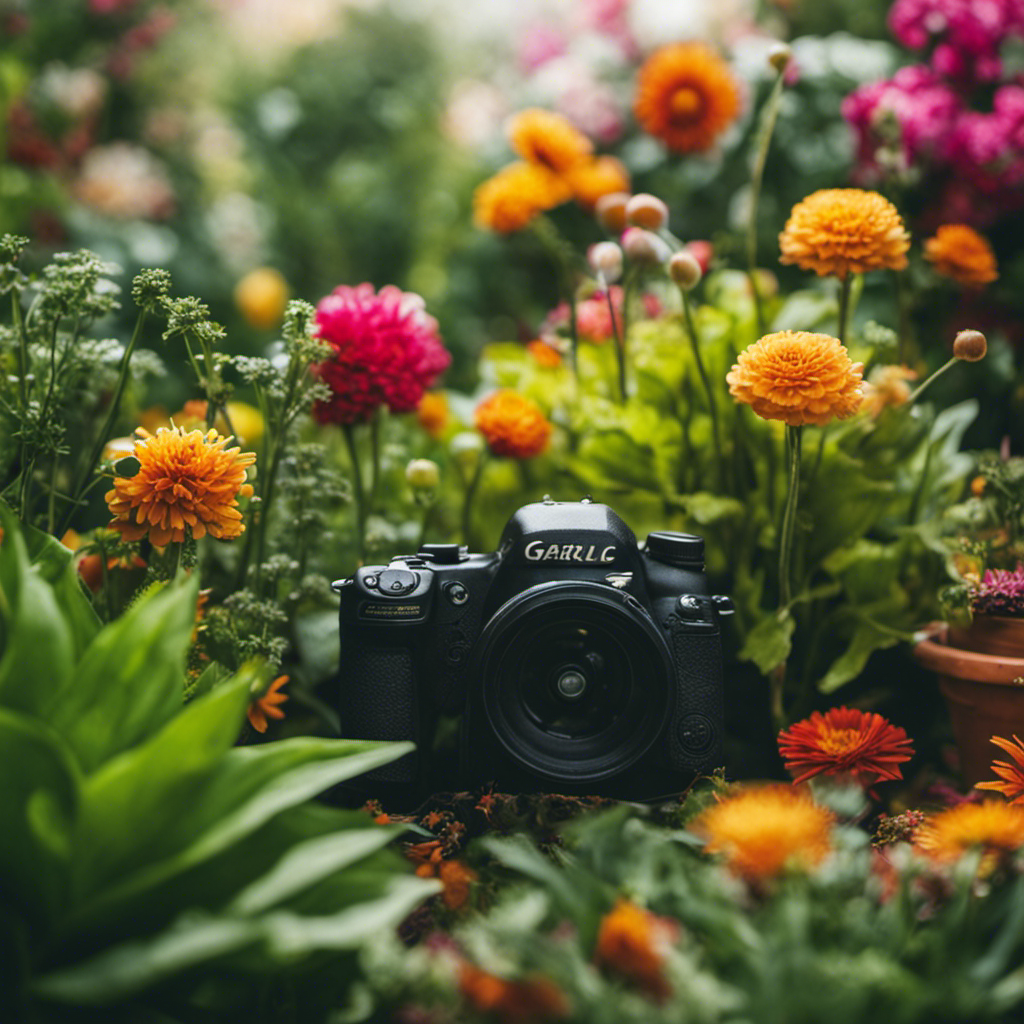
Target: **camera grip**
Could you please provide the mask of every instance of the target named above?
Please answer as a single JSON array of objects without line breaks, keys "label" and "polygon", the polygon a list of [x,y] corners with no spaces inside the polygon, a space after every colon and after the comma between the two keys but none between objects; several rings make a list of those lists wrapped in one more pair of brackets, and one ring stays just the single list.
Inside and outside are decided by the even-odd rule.
[{"label": "camera grip", "polygon": [[[404,740],[420,741],[419,714],[416,696],[413,653],[410,648],[399,646],[371,646],[354,640],[342,648],[342,656],[349,670],[341,691],[342,734],[349,738],[393,741]],[[391,783],[411,783],[417,779],[419,751],[415,751],[361,776],[361,780]]]},{"label": "camera grip", "polygon": [[669,750],[673,768],[688,772],[700,772],[714,769],[721,764],[724,726],[724,711],[721,638],[718,629],[695,631],[677,624],[672,630],[671,642],[676,671],[676,699],[672,717]]}]

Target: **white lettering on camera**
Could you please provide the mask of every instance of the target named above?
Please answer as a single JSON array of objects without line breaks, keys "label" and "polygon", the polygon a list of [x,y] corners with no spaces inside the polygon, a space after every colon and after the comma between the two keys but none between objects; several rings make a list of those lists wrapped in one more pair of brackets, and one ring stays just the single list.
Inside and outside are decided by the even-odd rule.
[{"label": "white lettering on camera", "polygon": [[607,546],[600,550],[594,545],[587,546],[569,543],[560,545],[555,543],[545,546],[544,542],[538,540],[526,544],[523,554],[530,561],[550,561],[592,563],[608,563],[615,561],[616,547]]}]

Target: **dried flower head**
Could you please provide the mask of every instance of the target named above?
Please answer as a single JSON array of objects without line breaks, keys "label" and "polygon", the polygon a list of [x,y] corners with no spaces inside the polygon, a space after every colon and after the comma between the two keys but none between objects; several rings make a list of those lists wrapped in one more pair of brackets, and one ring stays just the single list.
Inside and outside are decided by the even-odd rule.
[{"label": "dried flower head", "polygon": [[707,839],[706,852],[723,855],[730,870],[748,880],[755,882],[771,879],[791,868],[807,870],[819,864],[831,850],[831,833],[834,817],[830,811],[813,803],[804,790],[782,785],[747,788],[737,795],[726,798],[702,813],[693,824],[694,831]]},{"label": "dried flower head", "polygon": [[849,274],[881,269],[901,270],[906,267],[910,239],[899,213],[891,202],[877,192],[847,188],[821,190],[811,194],[795,206],[780,237],[781,262],[814,271],[820,276],[831,275],[844,278]]},{"label": "dried flower head", "polygon": [[595,205],[595,214],[602,227],[609,232],[617,235],[624,231],[626,227],[625,210],[631,195],[626,191],[617,191],[602,196]]},{"label": "dried flower head", "polygon": [[959,332],[954,340],[953,347],[954,357],[962,361],[973,362],[979,361],[984,358],[987,353],[987,340],[983,332],[971,329]]},{"label": "dried flower head", "polygon": [[664,964],[668,951],[678,936],[679,929],[675,922],[658,916],[623,898],[600,922],[594,958],[597,963],[631,981],[655,999],[661,1000],[670,995],[671,990],[664,974]]},{"label": "dried flower head", "polygon": [[972,613],[1018,617],[1024,616],[1024,564],[1019,563],[1014,570],[1006,570],[992,569],[986,570],[979,585],[971,589],[969,596]]},{"label": "dried flower head", "polygon": [[824,713],[816,712],[778,735],[779,750],[785,761],[785,768],[795,776],[795,785],[821,773],[832,775],[849,774],[866,786],[878,781],[899,779],[903,777],[899,765],[909,760],[913,753],[910,740],[903,729],[892,725],[880,715],[844,707],[830,709]]},{"label": "dried flower head", "polygon": [[330,344],[334,354],[315,368],[321,380],[331,390],[331,397],[314,405],[314,417],[321,423],[350,424],[367,420],[384,404],[394,413],[414,411],[425,393],[452,361],[440,338],[436,320],[425,312],[423,298],[389,285],[376,292],[368,282],[355,287],[340,286],[317,305],[317,323],[320,339]]},{"label": "dried flower head", "polygon": [[547,448],[552,428],[542,411],[534,402],[515,391],[503,389],[493,394],[478,405],[475,414],[475,425],[484,437],[492,454],[520,459],[530,458],[540,454]]},{"label": "dried flower head", "polygon": [[669,261],[668,268],[669,274],[675,284],[684,291],[689,291],[696,287],[702,278],[703,274],[701,265],[696,256],[688,250],[684,249],[673,254]]},{"label": "dried flower head", "polygon": [[874,367],[864,387],[864,407],[872,417],[877,417],[886,407],[898,407],[907,403],[912,392],[908,382],[916,379],[918,375],[916,371],[904,365],[888,364]]},{"label": "dried flower head", "polygon": [[941,863],[952,863],[971,850],[980,850],[997,858],[1014,853],[1024,846],[1024,807],[997,800],[989,800],[981,803],[961,803],[928,819],[918,832],[917,847],[930,858]]},{"label": "dried flower head", "polygon": [[654,52],[641,68],[638,75],[634,111],[640,125],[649,134],[661,140],[673,151],[685,153],[707,151],[735,120],[740,110],[740,92],[737,82],[725,61],[710,48],[701,43],[692,42],[668,45]]},{"label": "dried flower head", "polygon": [[569,200],[572,195],[571,188],[564,178],[537,164],[518,162],[507,166],[477,187],[473,197],[474,221],[478,226],[503,234],[511,233],[524,229],[540,214]]},{"label": "dried flower head", "polygon": [[273,681],[264,693],[257,697],[250,703],[247,713],[248,721],[257,732],[266,733],[268,726],[268,718],[281,720],[286,716],[279,706],[289,699],[288,695],[280,692],[284,685],[289,682],[289,676],[280,676]]},{"label": "dried flower head", "polygon": [[475,1011],[491,1014],[502,1024],[532,1024],[537,1021],[557,1020],[569,1015],[569,1005],[564,995],[552,981],[542,977],[528,977],[514,981],[506,980],[467,963],[462,963],[459,976],[459,988],[464,999]]},{"label": "dried flower head", "polygon": [[997,736],[991,736],[991,742],[1007,753],[1012,758],[1012,762],[997,760],[992,763],[991,770],[999,777],[1000,781],[988,781],[976,783],[975,788],[1000,792],[1013,804],[1024,804],[1024,744],[1015,733],[1012,740]]},{"label": "dried flower head", "polygon": [[988,241],[973,228],[964,224],[947,224],[939,227],[935,235],[924,242],[924,255],[940,275],[950,278],[965,288],[979,289],[998,278],[998,268],[995,255]]},{"label": "dried flower head", "polygon": [[631,225],[653,231],[658,231],[667,226],[669,218],[669,211],[667,205],[659,197],[646,193],[640,193],[632,196],[627,204],[625,213],[627,222]]},{"label": "dried flower head", "polygon": [[521,158],[529,163],[539,165],[557,174],[563,174],[592,157],[592,143],[563,115],[539,108],[529,108],[514,115],[508,123],[507,131],[511,147]]},{"label": "dried flower head", "polygon": [[236,498],[251,496],[252,488],[246,481],[246,469],[256,461],[256,454],[226,447],[230,439],[219,435],[216,431],[186,430],[177,427],[160,429],[154,435],[139,427],[133,452],[140,468],[133,477],[117,477],[105,499],[114,518],[110,525],[128,541],[135,541],[147,536],[156,547],[183,542],[188,534],[197,539],[209,534],[217,539],[233,539],[245,531]]},{"label": "dried flower head", "polygon": [[624,192],[630,188],[631,180],[629,173],[624,164],[615,157],[604,155],[577,165],[564,172],[563,176],[577,202],[587,210],[594,210],[605,197]]},{"label": "dried flower head", "polygon": [[739,401],[749,405],[763,419],[780,420],[792,426],[809,424],[823,425],[836,418],[845,419],[857,412],[862,402],[862,363],[852,363],[845,347],[835,338],[827,335],[796,331],[784,331],[766,335],[742,352],[726,378],[732,395]]}]

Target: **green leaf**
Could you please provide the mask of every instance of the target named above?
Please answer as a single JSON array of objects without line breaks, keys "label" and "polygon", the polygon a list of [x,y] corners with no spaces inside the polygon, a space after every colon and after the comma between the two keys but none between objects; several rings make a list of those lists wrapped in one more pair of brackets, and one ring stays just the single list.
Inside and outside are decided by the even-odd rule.
[{"label": "green leaf", "polygon": [[103,629],[85,651],[76,673],[75,683],[53,714],[53,725],[67,738],[87,773],[93,771],[111,757],[148,738],[180,709],[184,690],[184,660],[194,627],[199,578],[194,578],[183,584],[171,584],[143,597],[122,616]]},{"label": "green leaf", "polygon": [[845,652],[833,662],[826,674],[818,683],[819,692],[830,694],[859,675],[863,670],[871,654],[876,650],[887,648],[899,643],[902,638],[892,631],[880,627],[870,620],[864,619],[858,623]]},{"label": "green leaf", "polygon": [[682,501],[688,515],[696,522],[701,525],[708,525],[728,519],[741,517],[747,514],[747,510],[741,502],[735,499],[707,492],[698,492],[683,496]]},{"label": "green leaf", "polygon": [[787,611],[781,616],[775,612],[763,619],[751,629],[739,654],[740,659],[754,662],[760,671],[766,675],[786,661],[790,654],[795,623],[791,614]]}]

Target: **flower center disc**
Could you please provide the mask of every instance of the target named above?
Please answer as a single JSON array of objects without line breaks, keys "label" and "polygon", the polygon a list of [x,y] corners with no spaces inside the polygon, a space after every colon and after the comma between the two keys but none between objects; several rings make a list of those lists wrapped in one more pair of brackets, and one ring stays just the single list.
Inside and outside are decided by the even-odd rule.
[{"label": "flower center disc", "polygon": [[702,98],[698,91],[691,87],[683,87],[673,92],[670,102],[671,115],[674,123],[679,124],[687,124],[697,119],[701,113],[703,108]]},{"label": "flower center disc", "polygon": [[857,729],[833,729],[821,734],[820,741],[820,747],[823,752],[834,755],[845,753],[854,748],[862,735]]}]

